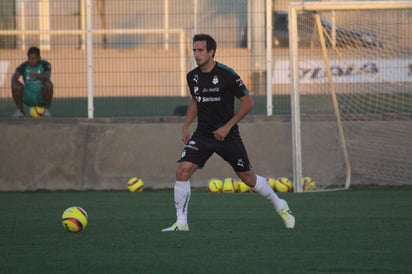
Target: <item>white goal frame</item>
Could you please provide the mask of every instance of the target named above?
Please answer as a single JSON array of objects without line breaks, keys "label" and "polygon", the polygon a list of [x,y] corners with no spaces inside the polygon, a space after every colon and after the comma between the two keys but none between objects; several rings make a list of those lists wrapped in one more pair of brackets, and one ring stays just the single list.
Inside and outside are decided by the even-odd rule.
[{"label": "white goal frame", "polygon": [[[407,9],[412,8],[412,1],[356,1],[328,2],[306,2],[303,1],[290,3],[288,12],[289,20],[289,41],[290,81],[292,128],[292,141],[293,163],[293,179],[295,183],[294,192],[303,192],[302,179],[302,155],[301,132],[300,92],[299,85],[299,71],[298,64],[299,60],[298,51],[298,33],[297,14],[301,11],[328,11],[359,10],[384,10]],[[325,43],[322,42],[323,36],[322,31],[318,31],[322,45],[327,77],[332,98],[337,124],[341,147],[346,168],[346,181],[343,189],[348,189],[351,182],[351,170],[350,163],[346,147],[346,142],[343,133],[340,117],[339,109],[337,103],[330,71],[328,64],[328,59],[325,52]],[[319,18],[317,16],[317,24],[320,25]]]}]

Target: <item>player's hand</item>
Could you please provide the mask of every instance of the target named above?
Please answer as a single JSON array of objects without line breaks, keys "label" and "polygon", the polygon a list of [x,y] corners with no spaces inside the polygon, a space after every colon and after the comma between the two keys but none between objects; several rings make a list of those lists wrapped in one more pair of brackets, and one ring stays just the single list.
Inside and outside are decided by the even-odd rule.
[{"label": "player's hand", "polygon": [[214,136],[215,139],[219,141],[224,141],[224,140],[229,133],[230,129],[230,128],[223,126],[212,132]]},{"label": "player's hand", "polygon": [[189,130],[184,128],[182,134],[182,142],[185,144],[187,144],[188,140],[189,142],[190,136]]}]

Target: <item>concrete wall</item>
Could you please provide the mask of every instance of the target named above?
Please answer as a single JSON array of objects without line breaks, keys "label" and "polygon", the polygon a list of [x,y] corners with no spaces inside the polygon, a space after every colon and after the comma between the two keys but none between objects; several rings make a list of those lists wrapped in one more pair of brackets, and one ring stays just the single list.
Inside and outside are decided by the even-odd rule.
[{"label": "concrete wall", "polygon": [[[182,151],[183,145],[180,140],[182,123],[182,118],[169,118],[168,122],[162,122],[162,119],[154,119],[144,122],[132,119],[123,120],[99,119],[92,120],[84,119],[60,119],[38,120],[30,119],[16,120],[6,119],[0,120],[0,153],[2,157],[0,168],[0,191],[18,191],[43,189],[58,190],[73,189],[77,190],[94,189],[98,190],[113,189],[125,189],[128,179],[134,176],[143,178],[147,188],[168,188],[173,186],[177,161]],[[252,118],[241,123],[241,131],[255,170],[267,176],[284,176],[291,175],[291,158],[290,127],[289,123],[280,121],[267,121],[263,118],[257,121]],[[193,179],[193,186],[206,186],[209,179],[213,177],[222,178],[236,176],[229,165],[216,156],[212,156],[205,168],[196,173]]]},{"label": "concrete wall", "polygon": [[[53,190],[120,190],[126,188],[128,179],[135,176],[140,177],[144,180],[147,188],[169,188],[173,186],[177,159],[182,151],[183,145],[180,140],[183,118],[129,119],[38,119],[0,119],[0,191]],[[364,184],[385,183],[384,176],[379,173],[388,169],[393,181],[385,181],[394,184],[412,184],[412,172],[410,166],[412,151],[409,139],[412,133],[412,123],[408,121],[383,121],[379,122],[362,122],[356,125],[356,135],[347,141],[351,147],[352,182],[356,184]],[[269,177],[277,177],[284,176],[292,178],[291,123],[278,117],[260,117],[250,116],[240,123],[241,133],[254,169],[259,174]],[[336,135],[336,123],[325,121],[303,123],[302,129],[305,133],[302,148],[304,159],[304,169],[317,181],[333,182],[338,179],[344,180],[343,161],[339,154],[340,150]],[[192,179],[192,186],[197,187],[206,187],[209,179],[214,177],[218,178],[235,177],[231,167],[214,154],[202,170],[198,171]],[[378,136],[371,136],[371,130],[377,126],[384,128],[391,128],[390,132],[396,133],[391,140],[386,139],[377,141]],[[394,155],[396,147],[399,161],[385,162],[383,155]],[[353,145],[364,143],[360,150]],[[395,179],[398,174],[404,179]],[[406,129],[400,136],[401,128]],[[363,150],[367,146],[369,151]]]}]

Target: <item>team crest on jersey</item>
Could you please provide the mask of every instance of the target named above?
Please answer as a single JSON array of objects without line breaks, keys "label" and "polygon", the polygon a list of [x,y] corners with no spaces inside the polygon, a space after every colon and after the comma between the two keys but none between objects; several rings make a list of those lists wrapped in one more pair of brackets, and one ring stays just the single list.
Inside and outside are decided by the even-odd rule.
[{"label": "team crest on jersey", "polygon": [[218,79],[217,75],[214,75],[213,80],[212,78],[212,83],[215,85],[219,83],[219,79]]}]

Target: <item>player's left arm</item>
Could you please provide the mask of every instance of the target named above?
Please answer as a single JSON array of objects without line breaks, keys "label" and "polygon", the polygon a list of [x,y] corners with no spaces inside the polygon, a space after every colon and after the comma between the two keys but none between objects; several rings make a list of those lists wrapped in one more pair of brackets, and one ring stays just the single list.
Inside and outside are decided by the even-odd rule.
[{"label": "player's left arm", "polygon": [[45,61],[41,64],[43,65],[44,72],[40,74],[34,73],[32,73],[31,77],[35,77],[40,80],[44,82],[46,81],[50,81],[51,73],[51,64]]},{"label": "player's left arm", "polygon": [[249,94],[245,94],[245,95],[239,98],[239,99],[241,103],[234,116],[224,125],[213,132],[214,136],[215,139],[218,140],[223,141],[229,133],[232,127],[235,125],[247,115],[252,109],[254,104],[253,100]]},{"label": "player's left arm", "polygon": [[46,71],[40,74],[36,74],[38,75],[36,77],[42,81],[44,82],[45,81],[49,81],[51,76],[51,71]]}]

